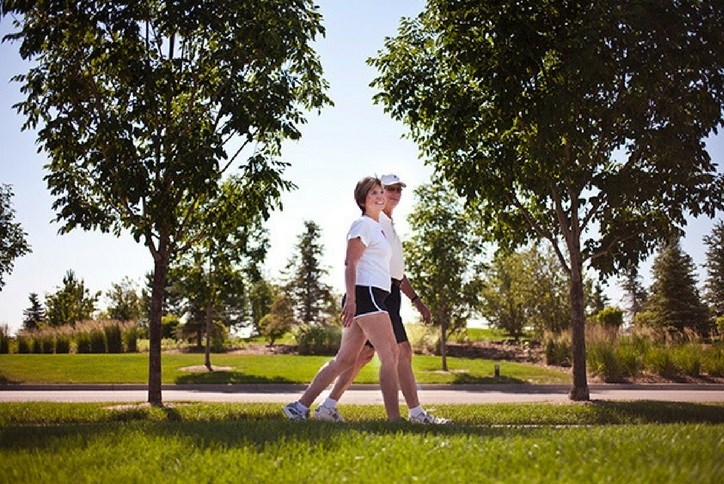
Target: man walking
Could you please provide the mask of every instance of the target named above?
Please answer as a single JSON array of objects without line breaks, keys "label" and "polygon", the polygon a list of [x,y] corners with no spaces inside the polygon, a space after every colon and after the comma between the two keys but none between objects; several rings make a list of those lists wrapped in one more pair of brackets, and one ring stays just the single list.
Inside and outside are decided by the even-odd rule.
[{"label": "man walking", "polygon": [[[392,247],[392,255],[390,263],[390,272],[392,280],[391,293],[385,301],[399,348],[398,373],[399,384],[409,410],[409,421],[414,423],[431,424],[439,424],[450,423],[447,419],[436,417],[424,410],[419,401],[416,381],[412,368],[412,347],[408,339],[400,314],[401,294],[405,294],[420,313],[425,323],[430,323],[430,311],[417,294],[404,272],[404,260],[402,252],[402,243],[395,230],[392,215],[400,201],[403,190],[406,186],[397,175],[390,174],[380,177],[385,193],[385,206],[379,218],[379,222],[387,239]],[[338,401],[357,375],[361,368],[371,360],[375,352],[374,347],[368,342],[360,353],[354,366],[339,376],[329,397],[316,410],[313,419],[339,422],[344,420],[339,414],[336,407]]]}]

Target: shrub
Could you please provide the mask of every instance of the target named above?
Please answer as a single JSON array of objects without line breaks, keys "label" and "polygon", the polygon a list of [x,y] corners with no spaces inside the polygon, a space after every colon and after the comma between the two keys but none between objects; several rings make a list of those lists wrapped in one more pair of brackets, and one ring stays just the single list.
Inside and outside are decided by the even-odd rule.
[{"label": "shrub", "polygon": [[342,328],[338,326],[324,326],[302,325],[296,330],[295,337],[297,342],[299,354],[308,355],[333,354],[337,352],[341,343]]},{"label": "shrub", "polygon": [[604,327],[618,330],[623,324],[623,312],[620,308],[616,307],[606,307],[597,313],[595,319],[597,323]]},{"label": "shrub", "polygon": [[652,312],[648,311],[644,311],[637,313],[634,317],[633,323],[636,328],[654,328],[658,326],[655,316]]}]

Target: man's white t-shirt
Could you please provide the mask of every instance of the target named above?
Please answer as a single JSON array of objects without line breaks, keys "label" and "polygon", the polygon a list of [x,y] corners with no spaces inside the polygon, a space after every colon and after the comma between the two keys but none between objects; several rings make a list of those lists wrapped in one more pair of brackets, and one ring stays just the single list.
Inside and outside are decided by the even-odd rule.
[{"label": "man's white t-shirt", "polygon": [[356,285],[377,287],[389,292],[391,288],[390,271],[390,260],[392,253],[392,249],[379,223],[370,217],[363,216],[354,221],[347,235],[347,240],[359,237],[366,247],[357,265],[356,272]]},{"label": "man's white t-shirt", "polygon": [[391,277],[398,280],[402,280],[405,272],[404,267],[404,260],[403,256],[402,243],[394,228],[393,220],[383,212],[381,212],[379,218],[379,223],[382,228],[384,234],[390,244],[392,251],[390,262],[390,273]]}]

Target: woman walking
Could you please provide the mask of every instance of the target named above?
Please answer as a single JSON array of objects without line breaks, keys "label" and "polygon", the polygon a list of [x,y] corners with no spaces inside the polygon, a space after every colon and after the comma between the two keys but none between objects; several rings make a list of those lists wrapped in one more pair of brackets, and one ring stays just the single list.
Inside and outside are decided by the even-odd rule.
[{"label": "woman walking", "polygon": [[347,246],[345,262],[345,284],[346,292],[343,302],[342,320],[344,328],[340,348],[335,357],[320,369],[300,399],[283,407],[285,415],[292,420],[306,420],[309,416],[309,408],[319,394],[342,373],[353,366],[367,339],[373,344],[380,360],[380,384],[388,420],[400,419],[399,407],[397,365],[399,351],[388,313],[384,302],[391,290],[390,261],[392,250],[379,223],[380,215],[385,206],[385,194],[380,179],[368,176],[358,182],[354,191],[355,201],[362,211],[362,216],[354,221],[347,235]]}]

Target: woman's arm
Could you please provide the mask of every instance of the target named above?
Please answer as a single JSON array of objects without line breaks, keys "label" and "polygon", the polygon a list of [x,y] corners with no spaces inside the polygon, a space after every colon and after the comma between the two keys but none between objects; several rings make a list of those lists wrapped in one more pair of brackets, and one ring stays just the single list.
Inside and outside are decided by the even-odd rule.
[{"label": "woman's arm", "polygon": [[360,238],[356,237],[348,240],[345,261],[345,283],[346,293],[345,304],[343,308],[342,317],[343,326],[347,327],[351,325],[356,311],[356,294],[355,290],[356,282],[356,270],[357,264],[363,253],[366,247]]}]

